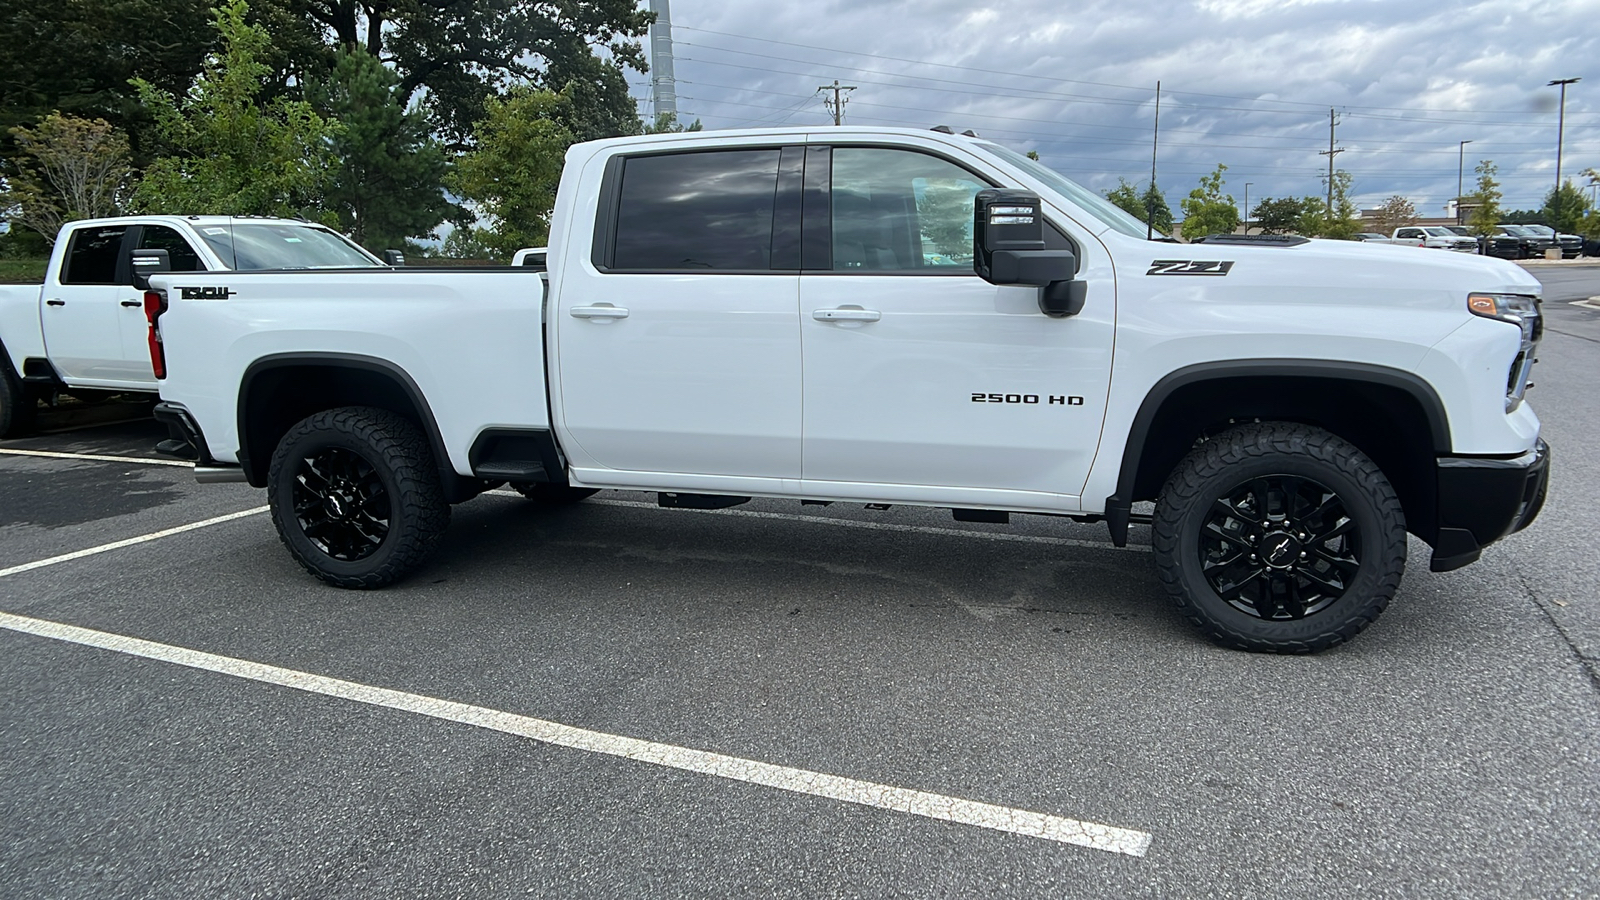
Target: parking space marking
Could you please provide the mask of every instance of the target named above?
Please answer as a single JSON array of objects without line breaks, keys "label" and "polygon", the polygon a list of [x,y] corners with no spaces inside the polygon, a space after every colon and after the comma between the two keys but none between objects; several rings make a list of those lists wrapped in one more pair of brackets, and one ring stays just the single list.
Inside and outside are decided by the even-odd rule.
[{"label": "parking space marking", "polygon": [[0,612],[0,627],[20,633],[111,651],[524,737],[542,743],[853,804],[1138,857],[1145,855],[1152,841],[1151,833],[996,805],[580,728],[551,721],[380,687],[49,621]]},{"label": "parking space marking", "polygon": [[22,456],[61,459],[116,462],[186,467],[193,468],[194,462],[179,460],[169,460],[153,458],[43,451],[9,448],[0,448],[0,454]]},{"label": "parking space marking", "polygon": [[263,506],[213,518],[60,555],[28,563],[0,569],[0,578],[135,545],[186,532],[266,512],[270,507]]},{"label": "parking space marking", "polygon": [[[663,509],[675,513],[679,512],[777,520],[851,528],[1025,543],[1030,543],[1096,549],[1118,549],[1136,552],[1152,552],[1148,545],[1130,544],[1123,548],[1117,548],[1108,541],[1101,541],[980,531],[889,523],[871,522],[827,517],[747,510],[727,509],[712,510],[665,508],[650,502],[604,499],[589,499],[587,504],[644,509]],[[495,495],[519,497],[514,491],[492,491]]]}]

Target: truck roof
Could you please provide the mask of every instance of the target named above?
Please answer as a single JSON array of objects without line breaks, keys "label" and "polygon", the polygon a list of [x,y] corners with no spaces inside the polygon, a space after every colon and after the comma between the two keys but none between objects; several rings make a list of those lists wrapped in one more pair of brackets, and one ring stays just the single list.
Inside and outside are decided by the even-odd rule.
[{"label": "truck roof", "polygon": [[706,131],[659,133],[609,138],[573,145],[587,149],[599,150],[639,143],[670,143],[704,141],[709,138],[720,139],[738,139],[754,137],[782,138],[794,141],[804,141],[810,136],[843,137],[848,138],[896,136],[913,137],[947,143],[968,143],[984,139],[976,135],[968,135],[922,128],[865,126],[786,126],[780,127],[734,129]]},{"label": "truck roof", "polygon": [[129,215],[123,216],[73,221],[63,227],[77,227],[82,226],[93,227],[140,222],[188,223],[193,226],[213,225],[244,222],[268,224],[280,224],[319,227],[325,227],[319,223],[298,219],[254,216],[196,215]]}]

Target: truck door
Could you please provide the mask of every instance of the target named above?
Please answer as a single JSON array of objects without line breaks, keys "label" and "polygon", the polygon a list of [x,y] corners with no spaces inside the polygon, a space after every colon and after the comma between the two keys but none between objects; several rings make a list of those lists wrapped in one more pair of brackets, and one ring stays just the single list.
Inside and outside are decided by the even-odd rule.
[{"label": "truck door", "polygon": [[[126,298],[120,301],[117,309],[122,352],[122,367],[127,379],[144,383],[151,390],[158,388],[151,366],[148,342],[148,322],[142,307],[142,293],[132,289],[130,284],[131,297],[141,301],[131,307]],[[186,238],[175,229],[166,225],[137,225],[138,235],[133,244],[134,249],[158,249],[167,251],[172,272],[204,272],[207,267]]]},{"label": "truck door", "polygon": [[753,147],[615,157],[608,162],[592,255],[580,271],[558,272],[557,302],[550,317],[559,369],[559,416],[574,467],[797,480],[800,469],[800,343],[798,313],[799,199],[802,148]]},{"label": "truck door", "polygon": [[[129,387],[129,373],[124,354],[120,323],[123,301],[139,304],[141,296],[128,283],[124,245],[130,227],[124,225],[79,228],[72,230],[61,270],[47,282],[41,298],[41,320],[47,351],[53,365],[69,383],[91,386]],[[146,354],[146,370],[143,381],[153,383]]]},{"label": "truck door", "polygon": [[[824,192],[817,160],[828,148],[812,148],[805,173],[806,266],[800,280],[804,413],[803,477],[807,493],[925,500],[951,497],[946,488],[967,489],[972,504],[1051,505],[1047,500],[1022,498],[1018,491],[1073,497],[1081,493],[1098,444],[1108,387],[1114,322],[1114,285],[1103,257],[1096,267],[1081,264],[1091,248],[1071,245],[1066,234],[1046,228],[1058,246],[1080,250],[1080,277],[1088,280],[1089,304],[1078,316],[1053,320],[1039,312],[1036,288],[996,287],[975,276],[972,264],[973,193],[993,185],[952,161],[911,149],[837,146],[831,149],[831,177]],[[1077,508],[1075,499],[1064,499],[1062,508]]]}]

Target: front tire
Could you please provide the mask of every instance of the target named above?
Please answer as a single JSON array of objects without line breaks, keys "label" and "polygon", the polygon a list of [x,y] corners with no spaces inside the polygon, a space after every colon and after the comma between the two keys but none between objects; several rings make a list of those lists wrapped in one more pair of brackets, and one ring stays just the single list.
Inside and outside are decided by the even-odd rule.
[{"label": "front tire", "polygon": [[373,589],[387,585],[414,571],[437,546],[448,523],[450,512],[428,442],[416,425],[396,413],[376,408],[351,407],[323,411],[298,422],[280,441],[269,466],[268,489],[272,517],[281,540],[304,569],[325,582],[343,588]]},{"label": "front tire", "polygon": [[1173,471],[1157,502],[1152,543],[1160,577],[1179,608],[1209,639],[1229,648],[1272,653],[1315,653],[1346,641],[1376,620],[1396,591],[1405,567],[1406,541],[1403,512],[1392,486],[1371,459],[1345,440],[1315,427],[1278,422],[1235,427],[1196,447]]},{"label": "front tire", "polygon": [[[0,439],[20,437],[30,432],[34,426],[38,405],[36,398],[24,383],[14,375],[7,359],[0,359]],[[0,347],[0,358],[5,351]]]}]

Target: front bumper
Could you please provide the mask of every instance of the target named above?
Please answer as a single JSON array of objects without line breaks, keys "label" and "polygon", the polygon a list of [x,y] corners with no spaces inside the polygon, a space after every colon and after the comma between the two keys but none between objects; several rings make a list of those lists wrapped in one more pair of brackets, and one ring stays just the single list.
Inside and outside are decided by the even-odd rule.
[{"label": "front bumper", "polygon": [[1443,457],[1438,460],[1437,475],[1438,497],[1438,530],[1430,570],[1440,572],[1461,568],[1479,559],[1484,546],[1527,527],[1537,517],[1545,501],[1549,480],[1550,448],[1542,438],[1533,449],[1515,458]]}]

